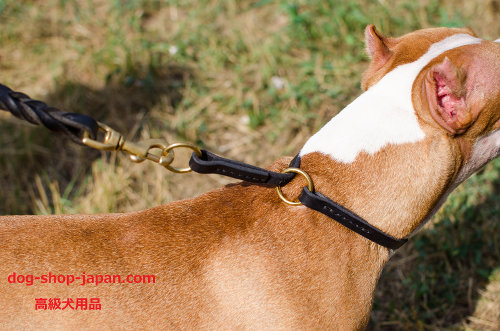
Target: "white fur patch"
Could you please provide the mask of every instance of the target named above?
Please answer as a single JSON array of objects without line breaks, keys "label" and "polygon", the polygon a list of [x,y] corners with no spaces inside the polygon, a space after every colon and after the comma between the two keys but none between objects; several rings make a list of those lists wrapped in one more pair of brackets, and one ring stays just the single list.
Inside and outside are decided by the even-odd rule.
[{"label": "white fur patch", "polygon": [[493,42],[498,42],[496,43],[500,42],[500,38],[498,39],[497,39]]},{"label": "white fur patch", "polygon": [[377,83],[357,98],[308,140],[300,152],[300,157],[316,151],[329,155],[335,160],[346,163],[350,163],[354,161],[359,153],[363,151],[370,154],[374,154],[389,144],[400,144],[416,142],[423,139],[425,135],[418,123],[411,99],[412,86],[415,79],[420,72],[430,61],[444,52],[461,46],[480,43],[482,40],[466,34],[456,34],[432,45],[424,55],[415,62],[402,65],[389,72]]}]

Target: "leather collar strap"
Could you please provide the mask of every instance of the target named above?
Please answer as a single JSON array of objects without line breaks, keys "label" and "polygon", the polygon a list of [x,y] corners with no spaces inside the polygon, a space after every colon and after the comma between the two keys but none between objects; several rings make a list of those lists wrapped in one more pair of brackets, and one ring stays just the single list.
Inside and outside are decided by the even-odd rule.
[{"label": "leather collar strap", "polygon": [[[302,204],[327,216],[355,232],[380,245],[394,250],[400,247],[407,242],[407,239],[398,239],[391,236],[371,225],[362,218],[351,211],[337,204],[330,199],[318,192],[310,192],[305,186],[299,198]],[[203,149],[201,158],[193,153],[189,163],[192,170],[199,173],[214,173],[250,182],[265,184],[276,186],[283,186],[293,179],[295,175],[294,173],[279,173],[218,156]],[[300,165],[300,159],[297,155],[290,164],[290,167],[298,168]]]},{"label": "leather collar strap", "polygon": [[318,192],[313,193],[305,186],[298,200],[303,203],[302,204],[327,216],[355,232],[380,245],[394,250],[399,248],[409,240],[407,239],[397,239],[385,233],[368,223],[362,218],[351,211],[336,203],[327,197]]}]

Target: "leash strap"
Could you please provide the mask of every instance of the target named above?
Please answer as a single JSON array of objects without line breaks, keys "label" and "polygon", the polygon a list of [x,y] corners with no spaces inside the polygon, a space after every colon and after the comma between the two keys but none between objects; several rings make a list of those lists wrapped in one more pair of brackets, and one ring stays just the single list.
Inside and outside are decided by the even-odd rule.
[{"label": "leash strap", "polygon": [[313,193],[306,187],[304,187],[300,196],[299,195],[299,200],[302,204],[331,218],[346,227],[372,241],[380,245],[394,250],[399,248],[409,240],[407,239],[397,239],[385,233],[367,222],[362,218],[351,211],[336,203],[327,197],[318,192]]},{"label": "leash strap", "polygon": [[[210,173],[222,175],[249,182],[256,183],[267,184],[273,186],[281,186],[286,184],[294,178],[295,174],[293,173],[280,173],[274,172],[258,167],[237,161],[224,158],[205,150],[201,150],[202,154],[200,157],[195,153],[192,154],[189,164],[192,170],[198,173],[206,174]],[[300,166],[300,159],[297,155],[291,162],[291,166],[296,167]]]}]

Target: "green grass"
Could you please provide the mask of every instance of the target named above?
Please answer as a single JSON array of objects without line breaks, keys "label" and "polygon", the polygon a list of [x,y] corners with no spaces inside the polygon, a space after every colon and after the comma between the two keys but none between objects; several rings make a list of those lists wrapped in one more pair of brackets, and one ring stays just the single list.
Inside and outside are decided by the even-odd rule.
[{"label": "green grass", "polygon": [[[224,156],[264,166],[281,155],[294,155],[308,137],[360,93],[360,77],[368,62],[362,42],[365,24],[373,23],[385,34],[397,36],[419,28],[435,26],[469,26],[483,37],[493,39],[500,35],[497,2],[418,1],[248,0],[163,1],[151,0],[107,1],[103,0],[85,1],[53,0],[26,2],[2,0],[0,4],[0,58],[1,82],[60,108],[91,115],[135,139],[155,138],[194,142]],[[454,193],[432,223],[394,256],[383,275],[378,288],[370,328],[376,330],[484,329],[496,317],[476,311],[476,304],[490,298],[485,286],[499,283],[498,277],[492,278],[500,264],[498,202],[500,164],[498,160]],[[76,146],[39,128],[22,123],[2,113],[0,117],[0,212],[4,214],[27,213],[88,213],[133,211],[174,200],[194,196],[229,181],[217,176],[173,175],[152,164],[132,164],[122,155],[103,154]],[[496,293],[492,303],[500,307],[500,299]]]}]

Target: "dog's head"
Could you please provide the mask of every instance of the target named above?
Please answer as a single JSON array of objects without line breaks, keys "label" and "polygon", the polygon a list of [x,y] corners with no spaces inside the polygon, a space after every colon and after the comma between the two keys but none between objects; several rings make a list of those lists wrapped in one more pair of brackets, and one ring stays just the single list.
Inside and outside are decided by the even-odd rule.
[{"label": "dog's head", "polygon": [[[500,155],[500,43],[478,39],[470,29],[444,28],[425,29],[413,32],[398,38],[385,37],[378,32],[372,24],[365,29],[366,46],[371,62],[363,76],[362,88],[367,90],[381,80],[385,75],[401,65],[418,61],[423,57],[431,57],[433,52],[439,55],[432,58],[417,76],[413,83],[412,92],[412,102],[420,124],[426,132],[444,134],[455,144],[462,155],[453,188],[487,163]],[[440,47],[450,47],[445,51],[439,51]],[[454,43],[454,47],[444,46]]]}]

